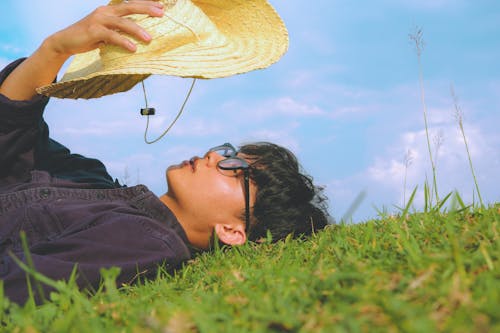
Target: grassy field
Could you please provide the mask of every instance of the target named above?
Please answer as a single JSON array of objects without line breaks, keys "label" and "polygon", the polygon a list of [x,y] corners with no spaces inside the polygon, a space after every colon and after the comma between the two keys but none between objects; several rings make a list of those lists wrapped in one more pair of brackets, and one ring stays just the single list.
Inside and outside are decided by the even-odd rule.
[{"label": "grassy field", "polygon": [[49,303],[36,307],[29,303],[21,307],[0,298],[3,309],[1,330],[13,332],[290,332],[500,332],[500,241],[499,236],[500,204],[486,209],[465,207],[456,199],[456,206],[444,213],[436,209],[410,214],[403,210],[399,216],[389,216],[359,224],[336,224],[306,240],[288,240],[278,243],[250,244],[199,256],[174,276],[161,275],[154,281],[132,286],[114,286],[115,269],[106,271],[102,290],[90,298],[67,283],[58,283],[61,293],[52,293]]}]

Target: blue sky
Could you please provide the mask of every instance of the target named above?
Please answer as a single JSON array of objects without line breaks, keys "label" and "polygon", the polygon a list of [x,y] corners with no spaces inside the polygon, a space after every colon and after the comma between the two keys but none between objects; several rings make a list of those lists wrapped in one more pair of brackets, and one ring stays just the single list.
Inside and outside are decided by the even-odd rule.
[{"label": "blue sky", "polygon": [[[167,166],[204,152],[209,147],[228,141],[236,144],[264,140],[276,142],[292,149],[318,184],[326,186],[332,216],[339,220],[360,193],[366,193],[364,200],[352,217],[356,223],[375,216],[378,210],[394,211],[417,185],[416,210],[422,207],[424,181],[432,178],[420,98],[417,55],[407,36],[418,27],[422,28],[425,47],[421,57],[432,149],[436,160],[438,187],[441,197],[456,189],[468,204],[477,199],[464,145],[458,126],[450,86],[454,88],[463,115],[465,132],[483,200],[489,203],[500,202],[500,132],[497,128],[500,123],[500,4],[497,0],[413,0],[349,1],[345,0],[285,1],[271,0],[290,33],[290,49],[279,62],[267,69],[223,79],[198,81],[184,115],[165,139],[154,145],[146,145],[142,138],[146,120],[137,113],[144,104],[140,85],[129,92],[92,100],[52,100],[47,107],[46,116],[52,135],[74,151],[103,160],[113,176],[132,184],[139,182],[146,184],[157,194],[165,193],[164,171]],[[104,2],[97,0],[63,2],[52,0],[26,2],[3,0],[0,5],[0,66],[19,57],[29,55],[45,37],[79,19]],[[175,115],[190,84],[189,80],[167,77],[153,77],[146,81],[150,102],[157,110],[157,115],[151,119],[152,135],[161,131]],[[405,168],[405,156],[410,156],[411,162]]]}]

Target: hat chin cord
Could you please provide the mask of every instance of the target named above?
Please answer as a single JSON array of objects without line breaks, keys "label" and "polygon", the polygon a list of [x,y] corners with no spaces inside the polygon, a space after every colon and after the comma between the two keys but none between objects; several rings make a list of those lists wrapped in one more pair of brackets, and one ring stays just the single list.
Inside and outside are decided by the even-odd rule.
[{"label": "hat chin cord", "polygon": [[[145,108],[141,108],[141,115],[146,115],[147,119],[146,126],[144,134],[144,142],[147,144],[152,144],[157,142],[163,138],[169,131],[174,125],[180,117],[190,96],[196,81],[196,78],[193,78],[192,83],[188,92],[181,107],[173,121],[169,125],[162,134],[160,134],[157,138],[152,140],[148,140],[147,134],[149,127],[149,116],[155,114],[155,108],[148,108],[148,103],[144,81],[145,80],[141,81],[142,86],[145,100]],[[177,20],[171,16],[165,13],[164,16],[166,16],[174,22],[186,28],[197,38],[198,42],[201,41],[198,35],[190,26],[184,23]]]},{"label": "hat chin cord", "polygon": [[146,104],[145,108],[141,109],[141,114],[146,115],[147,119],[146,126],[144,134],[144,142],[147,144],[152,144],[157,142],[163,138],[169,131],[177,121],[180,117],[183,112],[188,100],[190,96],[196,81],[196,78],[193,78],[192,83],[188,92],[181,107],[173,121],[170,124],[164,131],[163,133],[159,135],[156,139],[148,140],[147,134],[149,127],[150,115],[154,115],[154,108],[149,108],[148,105],[145,88],[144,81],[141,81],[143,89],[145,100],[145,104]]}]

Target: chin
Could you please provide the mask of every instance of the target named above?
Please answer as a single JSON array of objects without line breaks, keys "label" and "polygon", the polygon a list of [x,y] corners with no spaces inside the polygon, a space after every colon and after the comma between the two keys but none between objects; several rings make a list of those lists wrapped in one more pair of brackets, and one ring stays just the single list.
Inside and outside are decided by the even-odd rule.
[{"label": "chin", "polygon": [[165,174],[165,178],[168,188],[170,188],[170,181],[172,172],[174,172],[177,168],[177,166],[173,165],[175,166],[170,166],[166,169]]},{"label": "chin", "polygon": [[182,165],[174,165],[168,167],[165,174],[167,186],[168,186],[168,189],[173,189],[180,181],[182,184],[182,178],[183,180],[182,173]]},{"label": "chin", "polygon": [[167,167],[166,172],[167,174],[172,170],[180,169],[182,166],[182,164],[178,164],[176,165],[171,165]]}]

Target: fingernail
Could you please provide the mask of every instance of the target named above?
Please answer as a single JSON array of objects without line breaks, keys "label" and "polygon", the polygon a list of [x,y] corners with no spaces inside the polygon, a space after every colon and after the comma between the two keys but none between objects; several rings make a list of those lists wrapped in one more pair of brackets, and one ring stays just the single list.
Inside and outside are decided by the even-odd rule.
[{"label": "fingernail", "polygon": [[144,40],[146,41],[150,41],[152,38],[150,34],[145,31],[142,31],[141,34]]},{"label": "fingernail", "polygon": [[152,7],[152,13],[155,15],[162,16],[164,14],[164,10],[163,9],[154,7],[153,9]]},{"label": "fingernail", "polygon": [[133,52],[136,51],[136,45],[130,41],[127,41],[126,44],[128,49]]}]

